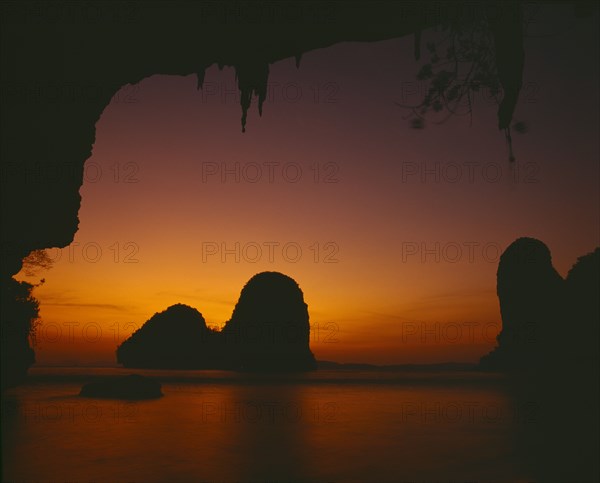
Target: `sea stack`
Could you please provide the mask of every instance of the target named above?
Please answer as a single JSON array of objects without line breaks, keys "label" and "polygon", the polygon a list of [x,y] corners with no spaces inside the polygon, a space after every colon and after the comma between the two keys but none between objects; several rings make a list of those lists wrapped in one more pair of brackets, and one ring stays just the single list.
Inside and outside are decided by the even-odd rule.
[{"label": "sea stack", "polygon": [[303,293],[297,283],[292,278],[277,272],[262,272],[252,277],[243,288],[230,320],[226,324],[222,332],[223,342],[228,350],[230,368],[238,370],[263,371],[302,371],[316,369],[316,362],[309,347],[310,331],[308,308],[304,300]]}]

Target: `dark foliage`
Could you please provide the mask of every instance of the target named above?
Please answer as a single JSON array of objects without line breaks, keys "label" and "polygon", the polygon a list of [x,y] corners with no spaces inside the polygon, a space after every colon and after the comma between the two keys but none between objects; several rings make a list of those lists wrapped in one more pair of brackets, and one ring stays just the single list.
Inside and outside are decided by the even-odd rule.
[{"label": "dark foliage", "polygon": [[1,378],[2,390],[19,384],[25,377],[28,369],[35,361],[35,355],[30,343],[35,337],[35,329],[39,313],[39,302],[31,294],[34,285],[23,282],[19,282],[12,278],[3,278],[2,285],[0,309],[1,349]]}]

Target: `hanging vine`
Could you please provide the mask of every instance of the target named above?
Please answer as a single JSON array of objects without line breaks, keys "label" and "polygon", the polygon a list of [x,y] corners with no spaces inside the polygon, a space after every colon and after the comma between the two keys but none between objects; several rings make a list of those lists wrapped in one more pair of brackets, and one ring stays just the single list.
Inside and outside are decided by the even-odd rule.
[{"label": "hanging vine", "polygon": [[[404,119],[409,119],[410,125],[413,129],[424,129],[427,117],[436,116],[435,124],[441,124],[453,116],[469,115],[471,126],[474,100],[476,94],[499,106],[503,97],[502,87],[497,69],[495,40],[487,18],[483,15],[478,19],[467,23],[459,20],[441,27],[441,37],[439,41],[425,43],[428,59],[421,67],[417,75],[417,80],[428,84],[422,100],[418,104],[412,105],[397,103],[401,107],[410,110]],[[514,162],[515,158],[512,145],[511,125],[504,129],[510,162]],[[415,37],[415,57],[418,61],[421,55],[420,49],[421,37],[420,32]],[[516,132],[523,133],[527,131],[525,122],[514,122],[512,126]]]}]

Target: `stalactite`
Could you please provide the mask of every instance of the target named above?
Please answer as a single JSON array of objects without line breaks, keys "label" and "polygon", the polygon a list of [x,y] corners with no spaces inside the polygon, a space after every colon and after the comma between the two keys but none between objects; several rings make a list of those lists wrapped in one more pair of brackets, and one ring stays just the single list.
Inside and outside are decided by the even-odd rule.
[{"label": "stalactite", "polygon": [[199,90],[203,87],[205,76],[205,68],[201,68],[197,73],[197,90]]},{"label": "stalactite", "polygon": [[258,97],[258,107],[259,115],[262,116],[262,107],[267,94],[267,87],[269,71],[269,67],[268,63],[259,63],[251,65],[236,65],[236,78],[240,92],[240,101],[242,109],[242,115],[241,120],[242,128],[242,132],[245,132],[247,113],[252,101],[252,96],[255,95]]},{"label": "stalactite", "polygon": [[509,161],[514,164],[515,159],[516,159],[513,152],[512,140],[510,127],[508,127],[504,129],[505,133],[505,136],[509,152]]},{"label": "stalactite", "polygon": [[415,39],[414,46],[414,52],[415,60],[418,61],[420,60],[420,56],[421,34],[421,30],[417,30],[414,34],[414,41]]}]

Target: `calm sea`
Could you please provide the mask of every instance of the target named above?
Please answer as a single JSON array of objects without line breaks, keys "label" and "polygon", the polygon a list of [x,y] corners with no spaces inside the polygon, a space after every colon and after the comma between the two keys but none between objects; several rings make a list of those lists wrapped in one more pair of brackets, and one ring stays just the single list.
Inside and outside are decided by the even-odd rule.
[{"label": "calm sea", "polygon": [[[527,480],[514,451],[516,433],[535,416],[533,407],[512,403],[500,378],[474,373],[320,371],[301,375],[249,376],[221,371],[132,371],[115,368],[33,368],[28,383],[7,392],[2,403],[2,453],[3,481],[104,482],[297,481],[502,481]],[[100,376],[137,373],[155,376],[163,383],[163,399],[137,402],[78,398],[81,384]]]}]

